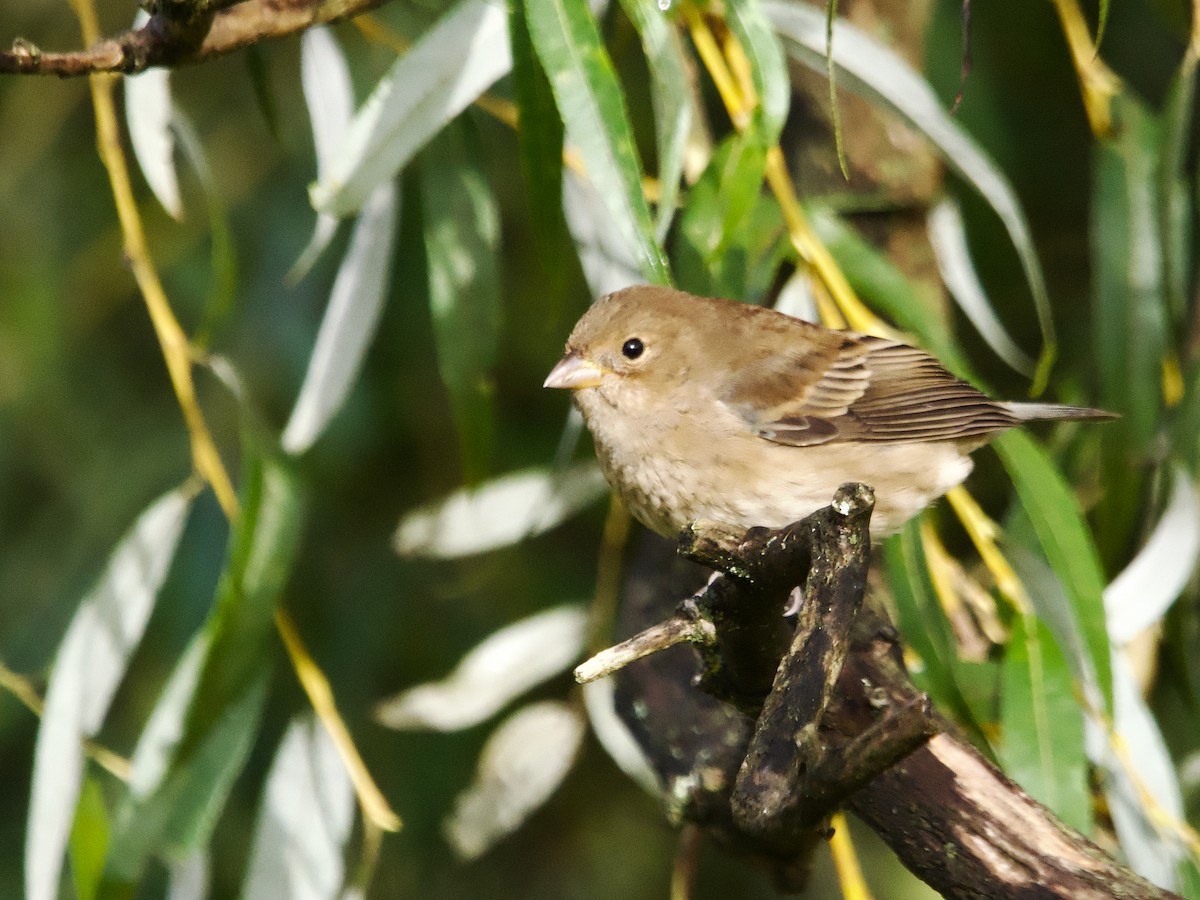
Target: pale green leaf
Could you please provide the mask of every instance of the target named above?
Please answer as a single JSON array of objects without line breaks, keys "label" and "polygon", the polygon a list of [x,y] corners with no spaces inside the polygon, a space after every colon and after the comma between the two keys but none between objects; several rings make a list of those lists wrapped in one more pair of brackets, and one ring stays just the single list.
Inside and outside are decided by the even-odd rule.
[{"label": "pale green leaf", "polygon": [[172,128],[174,112],[170,88],[170,70],[165,68],[151,68],[124,79],[126,121],[134,156],[155,197],[172,218],[182,222],[184,214],[174,156],[175,138]]},{"label": "pale green leaf", "polygon": [[[349,127],[354,111],[354,94],[348,65],[341,49],[329,28],[319,27],[306,30],[301,38],[301,82],[313,137],[318,181],[328,178],[338,148]],[[309,242],[287,274],[286,281],[293,284],[302,279],[328,245],[337,230],[338,218],[327,213],[319,212]]]},{"label": "pale green leaf", "polygon": [[388,182],[376,189],[358,217],[347,249],[334,282],[301,389],[281,440],[282,447],[291,454],[301,454],[314,443],[343,404],[355,382],[373,338],[388,293],[394,236],[399,202],[395,184]]},{"label": "pale green leaf", "polygon": [[623,95],[591,11],[585,0],[526,0],[526,11],[530,36],[552,87],[570,141],[578,147],[587,168],[588,178],[596,187],[611,217],[610,226],[627,246],[646,280],[664,285],[671,281],[667,260],[654,238],[653,222],[642,191],[641,172]]},{"label": "pale green leaf", "polygon": [[429,139],[512,68],[504,6],[492,0],[463,0],[448,11],[391,68],[356,115],[330,165],[329,174],[310,189],[311,204],[319,211],[344,217],[358,209],[381,183],[390,182]]},{"label": "pale green leaf", "polygon": [[611,220],[604,199],[590,180],[568,169],[564,172],[562,203],[567,225],[573,240],[580,264],[592,296],[599,297],[642,281],[642,274],[633,249],[610,225]]},{"label": "pale green leaf", "polygon": [[385,726],[397,729],[461,730],[482,722],[517,697],[564,671],[579,659],[583,650],[587,620],[585,609],[578,605],[564,605],[521,620],[494,633],[468,653],[446,679],[417,686],[379,704],[375,712],[376,719]]},{"label": "pale green leaf", "polygon": [[176,549],[191,502],[191,492],[180,488],[161,497],[145,510],[115,549],[101,578],[81,603],[60,646],[51,674],[35,748],[25,850],[26,896],[31,900],[49,900],[58,896],[62,862],[80,794],[84,770],[83,740],[97,734],[132,656],[139,643]]},{"label": "pale green leaf", "polygon": [[1178,821],[1185,821],[1184,800],[1174,761],[1128,663],[1119,653],[1113,659],[1114,697],[1114,717],[1112,725],[1123,752],[1117,754],[1105,724],[1092,720],[1087,723],[1087,745],[1090,758],[1101,774],[1099,779],[1122,851],[1132,869],[1167,890],[1177,890],[1177,866],[1188,854],[1177,838],[1165,833],[1161,826],[1164,813]]},{"label": "pale green leaf", "polygon": [[244,900],[336,900],[345,878],[343,857],[354,819],[354,793],[348,774],[327,732],[310,713],[294,719],[284,735],[268,775],[242,890]]},{"label": "pale green leaf", "polygon": [[544,701],[522,708],[500,725],[489,739],[481,755],[474,781],[456,800],[454,810],[444,824],[445,836],[462,859],[476,859],[503,837],[515,830],[553,794],[573,764],[584,735],[584,723],[579,711],[568,704],[555,701]]},{"label": "pale green leaf", "polygon": [[608,486],[598,468],[592,462],[555,470],[541,468],[529,469],[502,476],[471,489],[465,489],[407,514],[401,521],[394,538],[394,546],[401,555],[434,558],[457,558],[507,546],[549,530],[593,503],[605,494]]},{"label": "pale green leaf", "polygon": [[949,198],[944,198],[931,207],[927,220],[929,238],[942,279],[955,302],[992,350],[1013,369],[1029,377],[1035,372],[1035,362],[1015,342],[999,319],[978,278],[968,247],[965,230],[958,204]]},{"label": "pale green leaf", "polygon": [[1188,585],[1200,554],[1200,499],[1190,476],[1181,466],[1173,469],[1173,484],[1169,500],[1156,525],[1137,554],[1103,591],[1110,638],[1117,645],[1128,643],[1147,628],[1159,621]]}]

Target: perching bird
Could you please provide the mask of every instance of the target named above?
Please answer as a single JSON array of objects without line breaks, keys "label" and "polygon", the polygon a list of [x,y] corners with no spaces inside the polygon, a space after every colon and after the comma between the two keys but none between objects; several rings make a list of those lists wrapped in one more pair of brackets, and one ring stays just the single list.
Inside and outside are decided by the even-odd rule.
[{"label": "perching bird", "polygon": [[601,468],[617,495],[637,519],[654,531],[673,538],[691,521],[712,520],[740,528],[785,526],[828,504],[841,483],[862,482],[873,486],[877,501],[870,528],[874,536],[889,535],[938,497],[964,480],[973,465],[968,454],[1002,430],[1033,420],[1113,418],[1108,412],[1072,406],[995,401],[948,372],[932,355],[893,340],[825,328],[765,308],[658,287],[634,286],[600,298],[578,322],[567,341],[565,357],[550,372],[544,386],[570,389],[594,440]]}]

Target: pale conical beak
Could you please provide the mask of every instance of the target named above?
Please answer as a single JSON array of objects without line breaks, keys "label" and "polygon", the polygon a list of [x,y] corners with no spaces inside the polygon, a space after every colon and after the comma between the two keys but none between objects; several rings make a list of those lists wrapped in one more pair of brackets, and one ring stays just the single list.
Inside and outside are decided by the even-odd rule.
[{"label": "pale conical beak", "polygon": [[598,386],[601,382],[603,371],[593,363],[583,358],[574,352],[570,352],[561,359],[550,372],[542,387],[551,388],[563,388],[575,390]]}]

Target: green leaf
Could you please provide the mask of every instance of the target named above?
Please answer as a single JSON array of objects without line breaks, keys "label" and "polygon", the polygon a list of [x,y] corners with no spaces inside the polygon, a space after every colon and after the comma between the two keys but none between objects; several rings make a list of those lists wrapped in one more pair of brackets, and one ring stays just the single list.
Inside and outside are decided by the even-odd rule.
[{"label": "green leaf", "polygon": [[680,226],[681,233],[698,253],[705,266],[719,265],[721,257],[736,238],[744,220],[753,208],[759,197],[766,157],[766,146],[759,141],[757,134],[747,132],[729,136],[717,148],[704,172],[692,189]]},{"label": "green leaf", "polygon": [[1168,308],[1177,324],[1183,322],[1188,309],[1189,274],[1191,270],[1192,223],[1191,219],[1190,180],[1187,168],[1187,156],[1192,132],[1193,110],[1196,91],[1197,56],[1189,49],[1185,54],[1168,92],[1164,108],[1158,190],[1159,198],[1159,230],[1164,256],[1164,291]]},{"label": "green leaf", "polygon": [[762,195],[761,186],[766,150],[757,131],[750,129],[745,132],[728,136],[717,148],[703,174],[691,190],[676,233],[675,246],[680,285],[693,293],[712,296],[738,297],[747,302],[760,304],[774,281],[780,262],[792,252],[774,199]]},{"label": "green leaf", "polygon": [[90,900],[95,897],[102,877],[109,839],[110,829],[109,817],[100,786],[96,779],[89,776],[83,781],[75,817],[70,836],[69,850],[73,883],[77,900]]},{"label": "green leaf", "polygon": [[1119,124],[1112,139],[1097,144],[1090,231],[1094,290],[1095,352],[1101,405],[1123,417],[1106,427],[1101,449],[1105,492],[1096,512],[1097,537],[1104,559],[1124,559],[1131,537],[1141,521],[1140,508],[1154,442],[1162,419],[1162,363],[1167,350],[1166,315],[1163,278],[1164,250],[1161,238],[1157,185],[1163,129],[1153,115],[1124,93],[1114,99],[1114,113]]},{"label": "green leaf", "polygon": [[241,519],[233,535],[229,564],[217,588],[217,606],[205,629],[212,638],[198,686],[198,702],[191,707],[187,722],[187,730],[177,752],[183,759],[229,705],[269,666],[269,647],[274,631],[275,606],[289,576],[298,547],[304,515],[299,485],[293,472],[278,461],[265,458],[249,469]]},{"label": "green leaf", "polygon": [[1065,609],[1038,609],[1042,618],[1068,631],[1058,633],[1068,652],[1076,677],[1085,682],[1095,682],[1106,711],[1111,715],[1113,694],[1110,651],[1103,600],[1104,578],[1096,548],[1073,493],[1046,453],[1025,432],[1011,431],[999,436],[994,444],[1012,480],[1022,507],[1028,516],[1046,558],[1065,591],[1067,605]]},{"label": "green leaf", "polygon": [[656,0],[622,0],[622,6],[640,35],[651,77],[651,98],[654,109],[657,146],[659,193],[655,235],[660,243],[666,239],[677,205],[688,139],[695,113],[685,52],[678,32]]},{"label": "green leaf", "polygon": [[1091,802],[1084,742],[1082,709],[1075,697],[1070,668],[1048,628],[1031,613],[1014,617],[1011,639],[1006,646],[1001,697],[1002,736],[997,749],[1004,771],[1040,802],[1052,809],[1065,823],[1087,834],[1091,825]]},{"label": "green leaf", "polygon": [[117,809],[104,881],[99,897],[106,899],[126,896],[129,889],[139,881],[148,858],[155,856],[182,860],[207,840],[232,785],[241,770],[257,733],[270,675],[270,654],[233,702],[223,707],[210,728],[195,741],[186,759],[177,752],[190,707],[206,702],[198,692],[198,683],[212,639],[203,631],[189,646],[164,689],[135,750],[130,788]]},{"label": "green leaf", "polygon": [[212,271],[212,284],[205,304],[203,320],[194,339],[198,346],[204,346],[223,323],[231,311],[237,290],[237,252],[232,237],[226,209],[222,197],[222,184],[210,168],[203,146],[188,117],[177,111],[173,122],[181,151],[195,172],[203,189],[210,235],[210,263]]},{"label": "green leaf", "polygon": [[1184,397],[1176,412],[1176,416],[1170,427],[1171,442],[1174,453],[1194,471],[1200,463],[1200,404],[1197,400],[1200,395],[1200,360],[1194,361],[1184,375],[1185,383]]},{"label": "green leaf", "polygon": [[629,248],[648,282],[670,284],[669,265],[654,237],[652,219],[641,188],[642,173],[623,96],[610,59],[600,37],[596,22],[585,0],[525,0],[530,35],[550,83],[569,137],[580,149],[589,177],[602,197],[612,219],[612,228]]},{"label": "green leaf", "polygon": [[834,23],[837,17],[837,0],[827,0],[826,13],[826,75],[829,85],[829,100],[837,157],[843,178],[849,181],[850,177],[845,151],[843,133],[836,84],[836,69],[833,58],[832,50]]},{"label": "green leaf", "polygon": [[959,724],[971,730],[980,746],[988,746],[983,733],[957,682],[957,647],[952,631],[939,603],[928,573],[928,564],[923,550],[917,522],[911,520],[900,533],[888,539],[884,546],[884,557],[888,571],[888,585],[895,601],[901,635],[921,659],[922,669],[914,674],[914,680],[926,690],[940,707],[952,714]]},{"label": "green leaf", "polygon": [[1195,859],[1185,858],[1179,865],[1179,889],[1182,895],[1190,900],[1195,900],[1200,897],[1200,866]]},{"label": "green leaf", "polygon": [[458,120],[439,134],[421,160],[422,204],[430,300],[439,371],[449,393],[451,411],[458,433],[466,483],[474,484],[487,474],[494,436],[494,384],[492,378],[500,327],[501,295],[497,265],[499,234],[499,210],[480,162],[480,152],[466,120]]},{"label": "green leaf", "polygon": [[137,744],[129,790],[117,809],[104,891],[119,895],[123,885],[136,883],[150,855],[185,857],[206,841],[256,735],[274,658],[271,641],[277,600],[293,566],[303,520],[300,495],[294,476],[274,459],[249,460],[241,515],[231,539],[228,560],[217,590],[216,605],[205,625],[178,664]]},{"label": "green leaf", "polygon": [[537,259],[551,281],[546,298],[556,298],[562,293],[567,271],[565,248],[566,225],[563,212],[563,128],[548,79],[536,55],[528,30],[524,0],[507,0],[509,36],[513,62],[512,79],[513,94],[519,113],[518,144],[521,170],[530,207],[532,232],[537,246]]}]

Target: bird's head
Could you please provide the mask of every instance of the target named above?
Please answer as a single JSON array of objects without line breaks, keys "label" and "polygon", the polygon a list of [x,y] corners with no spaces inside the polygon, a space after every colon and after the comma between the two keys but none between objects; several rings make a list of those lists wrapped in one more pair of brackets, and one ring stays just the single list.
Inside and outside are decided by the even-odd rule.
[{"label": "bird's head", "polygon": [[704,310],[700,299],[671,289],[648,286],[635,286],[608,295],[597,301],[577,323],[567,342],[565,355],[552,370],[544,383],[545,387],[570,389],[578,392],[598,388],[603,396],[614,390],[633,391],[638,387],[649,388],[661,395],[686,382],[702,352],[695,342],[695,316]]}]

